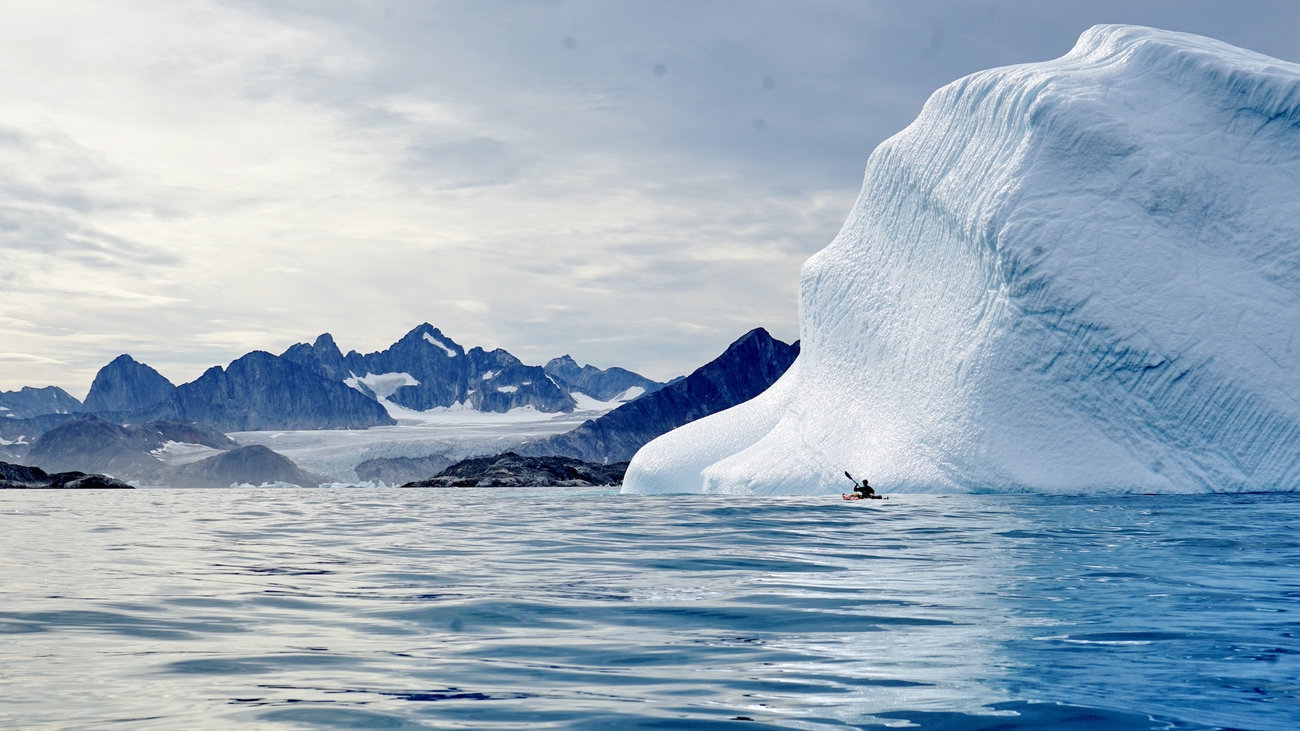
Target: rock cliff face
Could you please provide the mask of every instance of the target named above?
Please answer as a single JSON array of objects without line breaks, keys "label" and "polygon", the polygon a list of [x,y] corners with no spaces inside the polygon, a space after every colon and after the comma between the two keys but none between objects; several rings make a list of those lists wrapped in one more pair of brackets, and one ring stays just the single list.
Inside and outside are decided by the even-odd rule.
[{"label": "rock cliff face", "polygon": [[51,414],[66,414],[80,412],[83,404],[62,389],[54,386],[42,388],[24,387],[17,391],[0,392],[0,419],[26,419]]},{"label": "rock cliff face", "polygon": [[89,412],[127,412],[154,407],[169,401],[176,388],[171,382],[149,366],[135,361],[131,356],[123,354],[105,366],[97,373],[82,409]]},{"label": "rock cliff face", "polygon": [[294,362],[260,351],[255,351],[229,364],[229,368],[213,367],[193,382],[177,387],[173,399],[175,415],[180,419],[205,423],[227,432],[272,429],[362,428],[395,423],[382,405],[340,382],[328,379]]},{"label": "rock cliff face", "polygon": [[517,451],[529,455],[565,455],[593,462],[618,462],[630,460],[641,447],[653,439],[682,425],[749,400],[762,393],[786,371],[799,354],[799,344],[788,345],[771,337],[764,329],[758,328],[741,337],[721,355],[680,381],[630,402],[599,418],[587,422],[572,431],[526,445]]},{"label": "rock cliff face", "polygon": [[610,401],[634,388],[642,388],[642,394],[656,391],[664,385],[622,368],[614,367],[604,370],[598,369],[590,365],[579,366],[568,354],[549,361],[544,367],[545,373],[568,391],[581,393],[601,401]]}]

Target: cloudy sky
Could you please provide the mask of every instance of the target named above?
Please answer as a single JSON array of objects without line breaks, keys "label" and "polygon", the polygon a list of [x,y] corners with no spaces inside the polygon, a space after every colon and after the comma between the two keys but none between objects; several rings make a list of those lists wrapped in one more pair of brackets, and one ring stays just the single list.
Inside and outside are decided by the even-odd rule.
[{"label": "cloudy sky", "polygon": [[1287,60],[1300,60],[1300,4],[1289,2],[881,2],[847,1],[524,2],[168,0],[3,2],[0,46],[0,389],[56,383],[81,398],[99,366],[127,351],[180,383],[255,348],[277,352],[328,330],[344,349],[376,350],[427,320],[465,346],[503,347],[532,364],[566,352],[601,367],[621,365],[661,379],[690,371],[756,325],[786,340],[797,337],[797,274],[802,261],[832,239],[858,192],[864,163],[874,146],[909,123],[933,89],[982,68],[1056,58],[1095,22],[1137,23],[1206,34]]}]

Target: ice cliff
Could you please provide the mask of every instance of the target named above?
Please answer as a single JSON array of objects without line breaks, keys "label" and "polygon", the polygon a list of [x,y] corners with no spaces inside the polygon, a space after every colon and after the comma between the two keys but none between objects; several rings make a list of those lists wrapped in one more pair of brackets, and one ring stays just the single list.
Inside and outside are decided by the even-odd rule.
[{"label": "ice cliff", "polygon": [[913,124],[881,145],[869,159],[861,195],[838,237],[804,265],[801,278],[801,356],[783,378],[759,398],[668,433],[643,448],[631,462],[625,492],[814,493],[847,491],[846,469],[886,491],[1094,491],[1170,492],[1296,490],[1300,475],[1300,67],[1206,38],[1131,26],[1097,26],[1085,32],[1072,52],[1054,61],[990,70],[960,80],[935,92]]}]

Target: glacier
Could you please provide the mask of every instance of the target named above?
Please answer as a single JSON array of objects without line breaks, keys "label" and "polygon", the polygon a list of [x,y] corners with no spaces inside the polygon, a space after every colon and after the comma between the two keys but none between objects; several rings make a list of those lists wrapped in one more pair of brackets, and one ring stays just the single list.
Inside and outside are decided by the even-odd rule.
[{"label": "glacier", "polygon": [[809,494],[847,491],[846,469],[886,492],[1130,492],[1295,491],[1300,480],[1300,67],[1208,38],[1141,27],[1109,25],[1093,27],[1059,60],[982,71],[937,90],[914,122],[871,153],[860,197],[835,240],[805,263],[800,280],[801,356],[780,381],[756,399],[681,427],[644,446],[634,457],[623,490],[632,493]]}]

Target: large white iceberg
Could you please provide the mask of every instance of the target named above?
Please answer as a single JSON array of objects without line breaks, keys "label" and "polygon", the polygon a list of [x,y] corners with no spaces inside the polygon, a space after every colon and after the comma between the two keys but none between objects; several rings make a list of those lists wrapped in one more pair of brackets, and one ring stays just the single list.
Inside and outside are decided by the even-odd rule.
[{"label": "large white iceberg", "polygon": [[869,159],[862,193],[837,239],[804,264],[801,282],[802,355],[779,382],[757,399],[682,427],[646,445],[632,461],[624,491],[771,494],[839,492],[850,488],[844,469],[886,491],[1093,491],[1172,492],[1296,490],[1300,481],[1300,67],[1202,37],[1130,26],[1096,26],[1059,60],[980,72],[936,91],[912,125],[880,146]]}]

